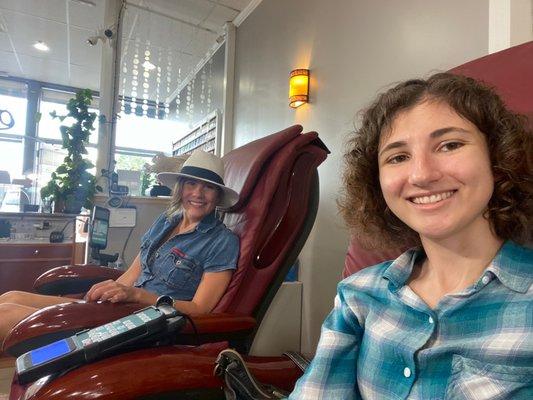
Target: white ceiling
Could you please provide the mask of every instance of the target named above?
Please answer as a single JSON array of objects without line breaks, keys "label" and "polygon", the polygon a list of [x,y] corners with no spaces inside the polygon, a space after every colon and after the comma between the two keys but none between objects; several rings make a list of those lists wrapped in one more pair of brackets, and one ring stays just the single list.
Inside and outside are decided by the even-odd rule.
[{"label": "white ceiling", "polygon": [[[0,75],[14,76],[58,84],[99,90],[102,43],[90,47],[86,42],[88,37],[94,35],[96,31],[103,28],[105,0],[0,0]],[[216,38],[222,34],[225,22],[234,20],[252,0],[128,0],[123,25],[123,57],[122,64],[129,72],[122,72],[127,82],[131,82],[131,72],[135,53],[142,64],[146,50],[150,52],[150,62],[163,64],[160,73],[172,75],[171,92],[178,84],[178,69],[182,80],[204,57],[215,44]],[[47,52],[41,52],[32,46],[37,41],[44,41],[51,49]],[[166,89],[166,83],[161,85],[161,97]],[[151,78],[155,79],[155,70]]]}]

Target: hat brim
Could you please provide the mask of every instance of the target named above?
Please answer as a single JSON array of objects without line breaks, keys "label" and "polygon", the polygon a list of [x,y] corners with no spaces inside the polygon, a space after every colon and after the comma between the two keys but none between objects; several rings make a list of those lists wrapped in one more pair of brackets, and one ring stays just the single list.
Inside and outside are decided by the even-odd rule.
[{"label": "hat brim", "polygon": [[157,178],[163,185],[173,189],[179,177],[189,178],[206,182],[214,185],[218,187],[222,190],[222,195],[217,205],[218,207],[226,209],[231,207],[237,203],[239,199],[239,195],[236,191],[218,183],[210,180],[198,177],[193,175],[185,174],[177,172],[162,172],[157,174]]}]

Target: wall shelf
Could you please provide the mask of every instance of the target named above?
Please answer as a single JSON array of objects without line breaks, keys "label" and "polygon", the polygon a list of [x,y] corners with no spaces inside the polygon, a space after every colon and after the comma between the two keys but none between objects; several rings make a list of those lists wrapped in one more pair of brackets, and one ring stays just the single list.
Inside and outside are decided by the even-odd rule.
[{"label": "wall shelf", "polygon": [[172,153],[174,157],[185,154],[189,154],[196,149],[201,149],[205,151],[219,155],[220,152],[219,147],[222,126],[221,121],[221,115],[219,111],[215,110],[199,123],[192,128],[184,137],[173,143]]}]

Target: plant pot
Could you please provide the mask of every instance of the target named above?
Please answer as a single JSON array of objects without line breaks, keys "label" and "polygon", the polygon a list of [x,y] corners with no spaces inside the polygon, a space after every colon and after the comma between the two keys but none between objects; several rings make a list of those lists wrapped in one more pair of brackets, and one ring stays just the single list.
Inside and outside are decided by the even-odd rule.
[{"label": "plant pot", "polygon": [[65,213],[65,203],[64,199],[58,199],[53,201],[53,205],[52,210],[53,208],[53,213]]},{"label": "plant pot", "polygon": [[84,203],[84,199],[78,199],[74,197],[65,199],[59,199],[54,202],[53,213],[75,214],[79,214],[80,213]]}]

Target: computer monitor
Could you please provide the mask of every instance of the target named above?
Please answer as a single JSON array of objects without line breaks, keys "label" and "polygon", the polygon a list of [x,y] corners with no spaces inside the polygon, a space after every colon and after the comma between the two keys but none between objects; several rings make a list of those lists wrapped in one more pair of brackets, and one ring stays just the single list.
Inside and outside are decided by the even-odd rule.
[{"label": "computer monitor", "polygon": [[93,210],[91,221],[91,232],[89,242],[89,246],[94,249],[102,249],[106,248],[107,244],[108,231],[109,225],[109,219],[110,213],[109,209],[103,207],[95,206]]}]

